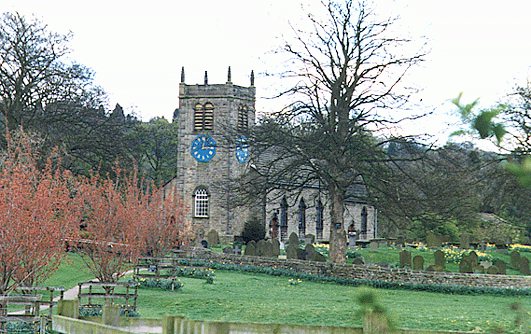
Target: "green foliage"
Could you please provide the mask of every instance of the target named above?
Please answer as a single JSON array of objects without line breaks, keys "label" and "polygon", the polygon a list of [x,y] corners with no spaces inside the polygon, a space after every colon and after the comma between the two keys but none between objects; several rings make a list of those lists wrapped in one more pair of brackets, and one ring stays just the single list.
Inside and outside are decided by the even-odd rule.
[{"label": "green foliage", "polygon": [[81,306],[79,309],[79,316],[82,317],[95,317],[102,316],[102,307],[100,306],[85,307]]},{"label": "green foliage", "polygon": [[364,333],[372,334],[371,333],[377,334],[386,333],[394,327],[389,319],[387,310],[379,301],[375,290],[365,287],[360,287],[357,292],[356,301],[360,307],[360,311],[363,321]]},{"label": "green foliage", "polygon": [[493,108],[487,109],[483,109],[477,112],[476,113],[475,108],[479,101],[479,99],[467,104],[461,104],[462,93],[460,93],[457,98],[453,99],[452,102],[458,109],[464,123],[470,125],[471,129],[467,130],[462,129],[453,133],[451,136],[467,134],[473,135],[477,132],[481,139],[495,137],[499,144],[502,140],[503,136],[507,133],[503,124],[494,122],[494,119],[502,113],[508,108],[507,105],[501,104]]},{"label": "green foliage", "polygon": [[140,171],[149,179],[154,181],[158,187],[173,178],[176,174],[178,141],[178,124],[175,122],[169,122],[163,117],[155,117],[148,122],[138,123],[134,129],[128,135],[129,139],[134,145],[133,154],[139,165]]},{"label": "green foliage", "polygon": [[505,123],[495,121],[497,117],[504,115],[508,116],[508,122],[517,128],[522,133],[516,134],[512,134],[512,136],[520,146],[514,152],[523,157],[522,161],[509,163],[507,170],[515,175],[518,179],[522,186],[529,188],[531,185],[531,157],[529,157],[529,121],[529,112],[531,97],[529,86],[527,88],[521,87],[517,89],[516,95],[522,99],[522,106],[512,106],[505,104],[499,104],[494,107],[477,111],[474,110],[478,100],[468,104],[461,104],[462,92],[456,98],[452,100],[453,104],[457,107],[462,119],[463,123],[470,126],[470,130],[461,130],[454,132],[451,136],[458,136],[466,134],[472,135],[479,134],[480,139],[485,139],[494,137],[498,145],[500,145],[504,137],[508,133]]},{"label": "green foliage", "polygon": [[213,270],[209,269],[188,268],[184,267],[176,267],[170,271],[170,275],[178,277],[187,277],[191,278],[204,279],[207,284],[214,284],[215,275]]},{"label": "green foliage", "polygon": [[141,287],[148,288],[156,288],[166,290],[171,290],[176,291],[180,290],[183,286],[182,282],[178,280],[169,279],[163,278],[147,278],[143,279],[139,279],[135,282],[138,282]]},{"label": "green foliage", "polygon": [[513,162],[506,163],[506,167],[508,171],[515,175],[521,185],[528,188],[531,188],[531,156],[526,156],[528,157],[524,157],[521,163]]},{"label": "green foliage", "polygon": [[26,322],[22,321],[18,321],[16,322],[7,322],[6,327],[7,333],[15,334],[19,333],[21,334],[34,333],[35,331],[35,326],[31,323]]},{"label": "green foliage", "polygon": [[467,256],[473,252],[477,255],[478,261],[493,261],[493,256],[484,252],[476,251],[469,249],[461,249],[454,247],[445,247],[441,249],[445,256],[446,262],[458,264],[462,261],[463,257]]},{"label": "green foliage", "polygon": [[244,226],[244,228],[242,232],[242,237],[245,243],[247,243],[252,240],[256,242],[265,238],[266,231],[265,230],[265,224],[259,220],[257,219],[253,219],[251,220],[246,222]]},{"label": "green foliage", "polygon": [[449,241],[458,241],[459,239],[460,232],[457,221],[453,219],[444,218],[439,215],[431,213],[427,213],[414,219],[410,227],[407,232],[408,234],[408,239],[418,241],[426,241],[429,231],[436,235],[444,237]]}]

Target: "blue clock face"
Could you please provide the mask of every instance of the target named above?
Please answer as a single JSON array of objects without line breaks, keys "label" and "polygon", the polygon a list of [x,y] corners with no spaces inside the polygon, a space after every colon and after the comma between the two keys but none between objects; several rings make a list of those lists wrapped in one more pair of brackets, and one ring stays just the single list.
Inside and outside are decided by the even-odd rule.
[{"label": "blue clock face", "polygon": [[199,162],[208,162],[215,156],[216,152],[216,141],[210,136],[201,134],[196,137],[192,142],[190,152],[193,157]]},{"label": "blue clock face", "polygon": [[246,163],[248,161],[249,157],[249,145],[246,137],[245,136],[241,136],[237,139],[236,144],[236,148],[235,152],[237,161],[242,164]]}]

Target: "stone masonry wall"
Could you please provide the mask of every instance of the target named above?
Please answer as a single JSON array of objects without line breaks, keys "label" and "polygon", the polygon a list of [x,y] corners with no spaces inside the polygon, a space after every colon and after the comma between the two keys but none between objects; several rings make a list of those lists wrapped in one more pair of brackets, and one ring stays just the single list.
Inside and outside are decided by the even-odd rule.
[{"label": "stone masonry wall", "polygon": [[213,262],[268,267],[285,269],[289,269],[298,272],[342,278],[377,280],[400,283],[423,284],[453,285],[473,287],[516,288],[531,288],[531,276],[504,275],[474,274],[439,272],[413,271],[409,269],[399,268],[384,268],[375,266],[353,265],[342,265],[330,263],[295,260],[290,260],[248,256],[226,254],[208,253],[195,253],[191,252],[184,256],[191,258],[208,260]]}]

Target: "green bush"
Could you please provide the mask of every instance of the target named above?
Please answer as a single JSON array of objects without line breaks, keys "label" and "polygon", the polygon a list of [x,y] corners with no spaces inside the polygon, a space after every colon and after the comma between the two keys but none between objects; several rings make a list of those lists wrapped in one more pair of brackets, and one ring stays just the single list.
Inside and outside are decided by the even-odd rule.
[{"label": "green bush", "polygon": [[261,222],[257,219],[253,219],[245,223],[244,228],[242,232],[242,237],[245,243],[247,243],[252,240],[256,242],[265,238],[266,231],[265,228],[265,224]]},{"label": "green bush", "polygon": [[426,241],[428,233],[431,232],[438,236],[444,236],[449,241],[455,242],[459,240],[460,231],[458,227],[458,222],[454,219],[448,219],[432,213],[427,213],[414,219],[409,228],[407,234],[407,239],[414,241]]},{"label": "green bush", "polygon": [[141,287],[148,288],[156,288],[166,290],[177,290],[182,289],[183,285],[180,281],[176,280],[161,278],[149,278],[145,279],[143,278],[138,280],[138,282]]},{"label": "green bush", "polygon": [[81,306],[79,309],[79,316],[82,317],[93,317],[102,316],[102,307],[100,306],[85,307]]},{"label": "green bush", "polygon": [[16,321],[18,322],[8,322],[6,325],[7,333],[34,333],[35,329],[32,323],[29,323],[21,321],[20,322]]}]

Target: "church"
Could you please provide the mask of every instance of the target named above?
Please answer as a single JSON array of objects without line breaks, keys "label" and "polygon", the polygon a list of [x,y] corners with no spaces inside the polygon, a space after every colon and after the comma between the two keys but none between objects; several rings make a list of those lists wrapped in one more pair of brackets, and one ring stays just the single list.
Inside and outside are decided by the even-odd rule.
[{"label": "church", "polygon": [[[178,151],[177,176],[164,186],[167,191],[175,191],[181,198],[187,211],[186,219],[191,222],[198,238],[202,239],[212,229],[216,230],[223,241],[230,242],[241,235],[245,222],[256,216],[265,223],[267,237],[277,237],[284,241],[294,231],[302,240],[308,235],[313,235],[318,243],[329,241],[330,226],[329,207],[326,193],[319,184],[307,185],[295,194],[279,189],[267,194],[260,203],[250,206],[235,205],[236,192],[231,186],[229,180],[237,179],[253,167],[253,155],[252,148],[245,144],[245,137],[237,133],[244,133],[255,125],[256,115],[255,107],[256,99],[256,88],[254,84],[254,72],[250,76],[250,85],[246,87],[233,84],[231,80],[231,70],[229,66],[226,83],[220,84],[209,84],[206,71],[203,84],[186,84],[184,68],[182,69],[179,87],[179,102],[173,121],[178,123]],[[369,240],[377,237],[377,210],[363,199],[366,192],[361,176],[359,181],[350,188],[351,195],[345,206],[345,229],[352,235],[355,230],[357,240]]]}]

